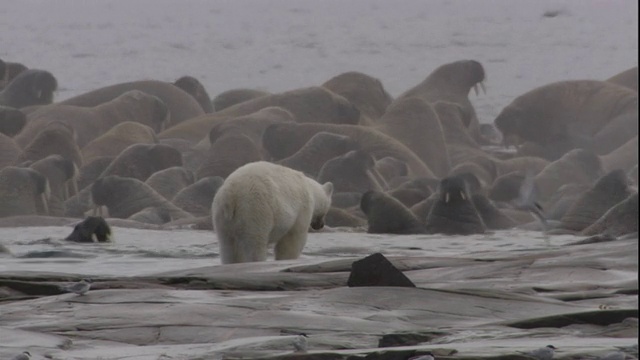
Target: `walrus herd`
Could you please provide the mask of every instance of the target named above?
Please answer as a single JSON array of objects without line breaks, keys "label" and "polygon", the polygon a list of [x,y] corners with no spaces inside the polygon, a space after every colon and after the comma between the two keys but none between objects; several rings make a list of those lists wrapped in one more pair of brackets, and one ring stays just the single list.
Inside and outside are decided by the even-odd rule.
[{"label": "walrus herd", "polygon": [[[59,82],[50,72],[0,60],[0,217],[52,216],[82,219],[96,214],[171,228],[179,225],[212,230],[211,202],[227,176],[248,162],[267,161],[301,171],[321,183],[329,181],[335,185],[332,206],[326,218],[326,226],[383,234],[479,234],[495,230],[534,225],[543,217],[546,232],[555,233],[624,235],[638,231],[637,179],[638,155],[638,67],[613,74],[609,80],[590,79],[557,81],[517,95],[490,124],[481,124],[469,97],[471,90],[484,89],[485,71],[480,61],[464,60],[440,65],[421,82],[393,99],[380,80],[359,72],[346,72],[314,86],[277,93],[251,89],[231,89],[211,98],[200,81],[188,75],[171,82],[149,80],[115,84],[58,102],[53,98]],[[104,225],[92,217],[76,226],[74,241],[90,241],[95,227],[100,242],[108,238]]]}]

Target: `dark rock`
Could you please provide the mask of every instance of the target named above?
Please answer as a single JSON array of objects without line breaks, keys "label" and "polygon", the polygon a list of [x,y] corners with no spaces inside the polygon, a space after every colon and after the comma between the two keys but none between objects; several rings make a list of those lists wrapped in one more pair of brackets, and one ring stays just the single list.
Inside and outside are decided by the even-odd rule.
[{"label": "dark rock", "polygon": [[353,262],[351,272],[347,284],[349,287],[368,286],[388,286],[411,287],[415,287],[415,285],[385,257],[379,253],[375,253],[363,259]]},{"label": "dark rock", "polygon": [[546,317],[535,318],[508,323],[507,326],[523,329],[527,329],[556,327],[556,328],[568,326],[574,324],[590,324],[602,326],[606,326],[620,322],[627,318],[638,318],[638,309],[622,309],[620,310],[606,310],[594,311],[570,314],[555,315]]},{"label": "dark rock", "polygon": [[397,333],[395,334],[386,334],[381,337],[378,343],[378,347],[383,348],[389,347],[406,346],[414,346],[423,343],[429,342],[438,336],[444,333],[431,333],[427,334],[413,333]]}]

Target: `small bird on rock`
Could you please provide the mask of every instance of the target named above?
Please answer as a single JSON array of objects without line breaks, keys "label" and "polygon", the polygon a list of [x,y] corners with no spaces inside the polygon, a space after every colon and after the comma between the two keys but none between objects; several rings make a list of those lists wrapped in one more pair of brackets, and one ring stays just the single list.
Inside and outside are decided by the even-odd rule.
[{"label": "small bird on rock", "polygon": [[307,340],[308,336],[304,333],[300,333],[293,341],[293,345],[295,350],[295,352],[306,352],[307,350]]},{"label": "small bird on rock", "polygon": [[62,286],[61,289],[66,292],[71,292],[79,295],[83,295],[89,291],[91,286],[91,280],[89,279],[82,279],[81,281],[73,284]]},{"label": "small bird on rock", "polygon": [[31,354],[27,351],[25,351],[13,357],[12,360],[28,360],[31,358]]}]

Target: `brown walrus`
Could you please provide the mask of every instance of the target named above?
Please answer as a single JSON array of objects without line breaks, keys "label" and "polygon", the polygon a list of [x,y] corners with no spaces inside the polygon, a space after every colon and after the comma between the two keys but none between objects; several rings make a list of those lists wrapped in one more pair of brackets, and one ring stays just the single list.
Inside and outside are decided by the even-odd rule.
[{"label": "brown walrus", "polygon": [[376,123],[374,128],[398,140],[415,153],[434,173],[438,177],[446,176],[451,166],[440,119],[431,106],[425,101],[417,97],[403,97],[391,103],[384,114]]},{"label": "brown walrus", "polygon": [[577,199],[573,205],[561,219],[560,228],[578,232],[586,228],[594,223],[611,208],[631,195],[631,191],[629,188],[627,176],[625,171],[619,169],[610,172],[599,179],[594,186]]},{"label": "brown walrus", "polygon": [[22,215],[48,215],[48,200],[50,191],[47,178],[34,169],[12,166],[8,166],[0,169],[0,217],[4,217]]},{"label": "brown walrus", "polygon": [[459,176],[455,176],[442,179],[436,194],[436,199],[426,219],[426,229],[428,233],[439,233],[453,235],[461,235],[480,234],[486,232],[486,226],[474,205],[469,194],[465,180]]},{"label": "brown walrus", "polygon": [[164,209],[168,211],[172,220],[192,217],[191,215],[174,205],[143,182],[137,179],[121,177],[116,175],[111,175],[96,180],[90,189],[91,198],[96,207],[106,206],[111,217],[121,218],[125,219],[146,208],[153,207]]},{"label": "brown walrus", "polygon": [[105,133],[86,144],[82,149],[83,161],[88,163],[96,158],[108,156],[115,157],[128,147],[132,145],[141,143],[148,144],[158,143],[155,133],[151,127],[137,122],[127,121],[117,125],[110,129]]},{"label": "brown walrus", "polygon": [[475,110],[468,97],[469,93],[472,88],[476,89],[476,94],[478,83],[484,89],[483,82],[485,78],[485,72],[482,64],[474,60],[462,60],[444,64],[437,68],[422,82],[399,96],[397,99],[417,96],[431,104],[441,101],[458,104],[462,109],[462,121],[465,129],[470,136],[477,142],[481,144],[488,143],[480,133],[480,127]]},{"label": "brown walrus", "polygon": [[589,235],[606,234],[614,236],[620,236],[633,233],[638,233],[638,193],[636,192],[627,198],[611,208],[599,219],[593,224],[581,232],[581,235]]},{"label": "brown walrus", "polygon": [[337,75],[321,85],[335,93],[344,97],[357,107],[364,117],[374,122],[382,116],[393,99],[384,88],[380,80],[359,72],[352,71]]},{"label": "brown walrus", "polygon": [[0,105],[16,108],[22,108],[33,105],[44,105],[53,103],[53,95],[57,87],[57,80],[50,72],[42,70],[32,69],[28,69],[21,72],[6,85],[0,92]]},{"label": "brown walrus", "polygon": [[[100,105],[111,101],[130,91],[139,91],[154,97],[163,103],[166,109],[166,112],[171,114],[170,119],[167,119],[167,127],[180,123],[188,119],[204,114],[204,111],[196,99],[188,93],[171,83],[157,80],[142,80],[116,84],[93,90],[65,100],[59,103],[61,104],[82,107],[96,107]],[[159,131],[156,127],[154,130]]]},{"label": "brown walrus", "polygon": [[375,234],[422,234],[426,233],[424,226],[412,212],[408,209],[398,200],[382,192],[371,190],[364,193],[361,198],[360,207],[366,216],[368,225],[367,232]]},{"label": "brown walrus", "polygon": [[638,91],[638,67],[637,66],[621,72],[617,74],[606,80],[606,81]]},{"label": "brown walrus", "polygon": [[313,123],[298,124],[294,123],[272,124],[265,130],[262,141],[263,146],[275,160],[281,159],[290,156],[297,151],[316,133],[324,131],[347,136],[357,143],[360,149],[371,154],[376,158],[390,156],[406,163],[411,176],[436,177],[426,164],[404,145],[395,139],[369,127],[356,125],[317,124]]},{"label": "brown walrus", "polygon": [[379,174],[376,173],[374,168],[375,162],[372,156],[364,150],[354,150],[332,159],[328,161],[323,165],[318,174],[317,179],[320,183],[332,182],[336,192],[358,192],[363,193],[369,190],[375,190],[382,191],[385,185]]},{"label": "brown walrus", "polygon": [[25,146],[20,157],[21,162],[30,160],[35,161],[39,160],[53,154],[59,154],[65,158],[73,161],[75,165],[79,168],[84,164],[81,151],[76,141],[77,136],[75,130],[70,126],[61,122],[54,121],[44,126],[42,130],[34,137],[32,141]]},{"label": "brown walrus", "polygon": [[135,121],[149,126],[156,131],[161,131],[170,116],[168,108],[160,99],[137,90],[132,90],[108,102],[92,107],[83,107],[68,105],[62,103],[45,106],[28,114],[28,121],[26,126],[15,138],[19,145],[25,146],[48,124],[55,121],[64,123],[73,128],[77,135],[77,142],[80,147],[84,147],[87,143],[103,134],[113,127],[125,121]]},{"label": "brown walrus", "polygon": [[493,122],[503,134],[506,144],[519,144],[528,141],[549,149],[556,149],[546,154],[550,160],[555,160],[572,148],[588,148],[602,155],[604,146],[616,148],[638,133],[621,131],[627,134],[626,138],[622,135],[618,140],[619,144],[603,143],[595,143],[591,139],[608,124],[619,117],[632,119],[628,123],[633,125],[633,118],[637,124],[638,98],[637,92],[605,81],[585,80],[574,80],[557,82],[536,88],[518,97],[502,110]]},{"label": "brown walrus", "polygon": [[167,145],[161,144],[134,144],[122,151],[103,172],[100,177],[112,175],[134,178],[145,182],[153,173],[170,167],[182,165],[182,157],[179,151]]},{"label": "brown walrus", "polygon": [[323,165],[328,161],[349,151],[357,149],[358,145],[347,136],[326,132],[319,132],[309,139],[302,148],[292,155],[276,162],[277,163],[302,172],[315,179]]}]

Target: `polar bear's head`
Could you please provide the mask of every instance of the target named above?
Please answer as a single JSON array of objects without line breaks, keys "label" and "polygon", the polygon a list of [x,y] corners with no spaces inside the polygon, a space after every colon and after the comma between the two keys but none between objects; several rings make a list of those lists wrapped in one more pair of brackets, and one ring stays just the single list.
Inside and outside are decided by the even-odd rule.
[{"label": "polar bear's head", "polygon": [[324,219],[330,208],[331,204],[331,200],[334,187],[332,182],[327,182],[322,185],[316,182],[316,189],[314,196],[314,208],[310,225],[313,230],[321,230],[324,226]]}]

